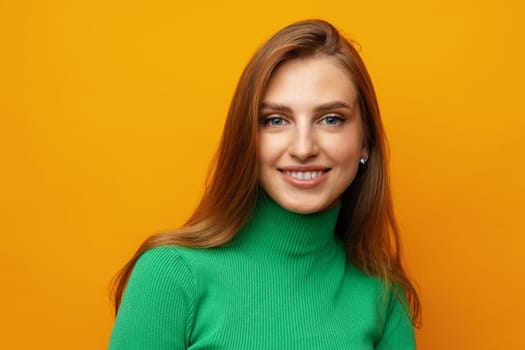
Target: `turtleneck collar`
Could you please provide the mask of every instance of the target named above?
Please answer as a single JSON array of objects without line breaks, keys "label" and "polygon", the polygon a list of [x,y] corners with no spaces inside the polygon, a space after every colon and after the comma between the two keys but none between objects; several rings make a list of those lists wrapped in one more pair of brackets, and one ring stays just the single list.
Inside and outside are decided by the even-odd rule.
[{"label": "turtleneck collar", "polygon": [[323,212],[311,214],[299,214],[288,210],[282,207],[263,191],[260,191],[253,216],[239,234],[239,238],[250,245],[254,246],[259,251],[264,250],[266,254],[292,256],[302,256],[325,252],[326,249],[332,249],[336,244],[337,238],[333,235],[341,205]]}]

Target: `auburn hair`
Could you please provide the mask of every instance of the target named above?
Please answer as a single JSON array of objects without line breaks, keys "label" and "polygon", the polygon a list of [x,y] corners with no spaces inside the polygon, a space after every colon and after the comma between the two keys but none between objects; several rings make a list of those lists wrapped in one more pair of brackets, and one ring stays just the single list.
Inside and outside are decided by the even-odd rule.
[{"label": "auburn hair", "polygon": [[394,214],[391,194],[387,142],[373,85],[364,63],[352,42],[342,36],[335,27],[323,20],[304,20],[290,25],[280,30],[258,49],[243,71],[231,102],[220,143],[210,170],[203,195],[196,209],[186,223],[177,231],[156,234],[145,240],[133,256],[116,276],[113,291],[115,309],[117,313],[128,280],[137,261],[145,251],[159,246],[172,245],[203,248],[221,246],[230,241],[250,218],[255,207],[259,190],[258,143],[259,114],[263,95],[274,71],[285,61],[313,57],[332,57],[341,68],[346,71],[357,88],[364,134],[364,141],[368,151],[368,164],[360,167],[354,180],[342,196],[342,204],[335,232],[345,243],[348,259],[363,272],[381,278],[387,290],[393,291],[397,298],[402,301],[406,311],[415,326],[420,321],[420,303],[416,289],[408,277],[402,264],[399,231]]}]

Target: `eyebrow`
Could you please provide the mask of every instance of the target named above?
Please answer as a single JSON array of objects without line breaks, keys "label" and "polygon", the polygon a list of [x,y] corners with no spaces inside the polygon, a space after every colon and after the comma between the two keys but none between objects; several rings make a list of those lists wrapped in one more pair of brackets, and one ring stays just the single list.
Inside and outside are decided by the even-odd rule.
[{"label": "eyebrow", "polygon": [[[319,105],[314,108],[314,112],[321,112],[329,110],[342,109],[347,109],[351,111],[354,109],[351,106],[344,102],[340,101],[333,101],[335,102],[330,102]],[[263,102],[261,105],[261,110],[270,110],[282,112],[292,112],[291,108],[285,105],[274,103],[267,102]]]}]

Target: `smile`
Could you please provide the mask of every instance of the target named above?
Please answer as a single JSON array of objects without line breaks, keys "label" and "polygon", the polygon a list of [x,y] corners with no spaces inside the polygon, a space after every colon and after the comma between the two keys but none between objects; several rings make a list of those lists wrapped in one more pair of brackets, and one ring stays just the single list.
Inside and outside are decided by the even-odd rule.
[{"label": "smile", "polygon": [[331,169],[324,167],[311,167],[307,168],[293,167],[284,168],[278,169],[283,175],[283,179],[289,184],[297,188],[304,189],[311,189],[315,188],[320,185],[327,180],[328,174]]}]

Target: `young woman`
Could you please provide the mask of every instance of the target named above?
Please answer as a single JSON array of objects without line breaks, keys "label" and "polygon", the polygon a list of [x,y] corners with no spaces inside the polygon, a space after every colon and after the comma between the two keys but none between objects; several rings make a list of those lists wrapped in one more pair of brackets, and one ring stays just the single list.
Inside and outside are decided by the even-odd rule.
[{"label": "young woman", "polygon": [[175,232],[159,234],[147,239],[121,272],[116,284],[115,301],[117,314],[109,349],[400,349],[415,349],[413,325],[419,318],[419,298],[404,270],[400,259],[398,230],[393,213],[387,165],[386,140],[372,83],[363,62],[354,48],[329,22],[310,20],[293,24],[279,31],[255,53],[241,77],[228,114],[214,169],[199,206],[185,225]]}]

